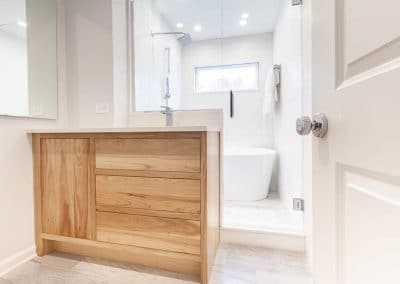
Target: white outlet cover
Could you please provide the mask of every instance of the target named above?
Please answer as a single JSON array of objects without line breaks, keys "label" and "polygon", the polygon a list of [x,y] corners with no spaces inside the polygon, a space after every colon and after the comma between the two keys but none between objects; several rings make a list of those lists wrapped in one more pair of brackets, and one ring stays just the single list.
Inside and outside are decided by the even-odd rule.
[{"label": "white outlet cover", "polygon": [[109,113],[110,111],[109,104],[107,103],[96,103],[96,113],[99,114]]}]

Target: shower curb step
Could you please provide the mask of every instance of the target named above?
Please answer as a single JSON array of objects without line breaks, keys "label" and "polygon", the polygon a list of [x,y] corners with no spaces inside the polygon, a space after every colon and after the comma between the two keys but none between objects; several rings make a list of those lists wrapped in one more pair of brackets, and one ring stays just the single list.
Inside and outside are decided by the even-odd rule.
[{"label": "shower curb step", "polygon": [[260,231],[237,228],[225,227],[221,227],[221,242],[226,243],[269,248],[290,251],[294,252],[305,253],[306,245],[306,239],[305,234],[301,232],[291,231],[285,232],[276,230],[266,231]]}]

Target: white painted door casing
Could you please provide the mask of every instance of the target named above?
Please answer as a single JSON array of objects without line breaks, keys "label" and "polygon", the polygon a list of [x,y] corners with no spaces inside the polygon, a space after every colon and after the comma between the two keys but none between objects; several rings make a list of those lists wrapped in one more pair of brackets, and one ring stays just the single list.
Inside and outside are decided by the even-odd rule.
[{"label": "white painted door casing", "polygon": [[315,284],[364,284],[375,283],[390,284],[400,283],[400,224],[400,115],[400,1],[392,0],[312,0],[312,102],[313,112],[325,112],[329,119],[329,132],[326,138],[322,139],[313,138],[312,162],[313,246],[313,275]]}]

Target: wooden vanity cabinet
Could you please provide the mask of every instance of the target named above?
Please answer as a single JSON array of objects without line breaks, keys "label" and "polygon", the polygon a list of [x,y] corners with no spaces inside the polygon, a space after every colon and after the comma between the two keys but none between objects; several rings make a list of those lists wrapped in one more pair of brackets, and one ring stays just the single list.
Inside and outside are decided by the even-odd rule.
[{"label": "wooden vanity cabinet", "polygon": [[220,132],[199,132],[113,133],[33,133],[34,178],[35,184],[35,222],[37,253],[43,255],[53,251],[57,251],[149,266],[187,274],[198,275],[203,283],[207,283],[219,243],[220,213]]}]

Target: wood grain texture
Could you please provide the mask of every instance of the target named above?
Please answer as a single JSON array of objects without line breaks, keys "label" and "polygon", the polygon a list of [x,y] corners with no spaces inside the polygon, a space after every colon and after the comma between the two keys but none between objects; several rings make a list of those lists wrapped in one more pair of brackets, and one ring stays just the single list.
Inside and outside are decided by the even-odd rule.
[{"label": "wood grain texture", "polygon": [[200,221],[144,216],[102,212],[97,212],[97,240],[100,241],[126,245],[130,245],[148,248],[165,250],[193,254],[200,254]]},{"label": "wood grain texture", "polygon": [[200,180],[201,176],[200,172],[196,173],[192,172],[180,172],[158,171],[148,171],[150,170],[142,171],[143,170],[138,171],[132,170],[110,169],[96,169],[95,172],[98,175],[118,176],[135,177],[147,177],[164,178],[168,178],[189,179]]},{"label": "wood grain texture", "polygon": [[133,177],[111,176],[96,176],[96,191],[97,189],[96,202],[97,210],[132,214],[137,209],[143,209],[155,211],[164,211],[180,213],[200,214],[200,180],[173,179],[155,178]]},{"label": "wood grain texture", "polygon": [[219,152],[220,134],[216,132],[196,132],[192,133],[116,133],[34,135],[33,147],[35,167],[35,205],[36,239],[39,256],[55,250],[160,268],[200,276],[202,284],[207,284],[219,242],[220,162]]},{"label": "wood grain texture", "polygon": [[214,132],[209,132],[207,135],[207,198],[205,202],[207,205],[207,230],[206,234],[207,244],[207,277],[210,279],[220,241],[220,190],[220,133]]},{"label": "wood grain texture", "polygon": [[174,139],[96,139],[96,167],[102,169],[117,169],[126,170],[149,171],[186,172],[200,172],[200,143],[199,139],[187,139],[178,138]]},{"label": "wood grain texture", "polygon": [[201,275],[200,273],[201,284],[208,284],[209,279],[208,276],[208,255],[207,251],[208,247],[207,240],[207,202],[206,204],[207,198],[207,133],[202,133],[200,140],[201,142]]},{"label": "wood grain texture", "polygon": [[45,240],[41,239],[41,234],[43,229],[42,220],[42,198],[41,175],[41,139],[40,134],[36,134],[32,136],[33,162],[33,166],[34,196],[34,207],[35,229],[35,236],[36,252],[39,256],[43,256],[51,251],[51,245]]},{"label": "wood grain texture", "polygon": [[88,230],[87,235],[88,239],[95,240],[96,238],[96,186],[95,163],[95,142],[94,138],[89,138],[89,152],[88,175]]},{"label": "wood grain texture", "polygon": [[201,284],[207,284],[210,278],[220,241],[220,134],[216,132],[203,133],[201,140],[201,167],[202,171],[201,188],[202,188],[201,195],[202,212],[201,217]]},{"label": "wood grain texture", "polygon": [[42,214],[43,232],[71,237],[82,238],[86,238],[90,237],[88,233],[88,202],[89,180],[89,139],[41,139],[41,160]]},{"label": "wood grain texture", "polygon": [[[128,213],[124,213],[126,214],[148,216],[160,217],[178,219],[184,219],[191,220],[200,221],[200,214],[185,213],[181,213],[166,211],[154,210],[144,209],[140,209],[130,208]],[[120,211],[123,211],[121,210],[115,211],[111,211],[109,210],[105,211],[99,210],[99,212],[122,213]]]},{"label": "wood grain texture", "polygon": [[200,259],[199,255],[194,255],[161,250],[115,244],[89,240],[79,239],[47,234],[42,234],[42,238],[51,241],[51,245],[56,251],[91,257],[106,259],[112,261],[142,265],[190,275],[200,275]]}]

